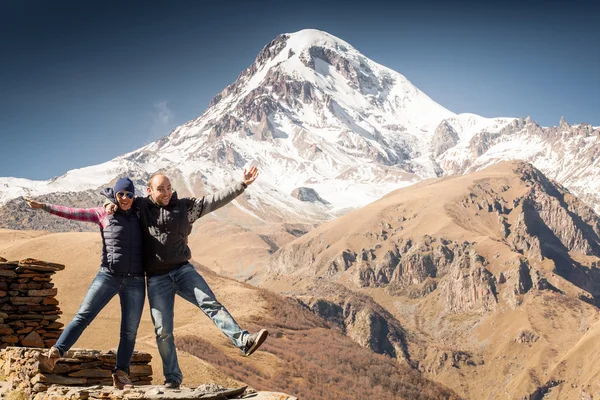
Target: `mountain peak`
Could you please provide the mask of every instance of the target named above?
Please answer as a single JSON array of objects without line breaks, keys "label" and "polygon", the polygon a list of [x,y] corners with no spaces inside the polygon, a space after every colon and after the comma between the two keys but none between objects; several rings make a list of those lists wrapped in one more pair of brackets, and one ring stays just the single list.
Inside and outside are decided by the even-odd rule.
[{"label": "mountain peak", "polygon": [[350,50],[356,50],[350,44],[326,32],[314,29],[305,29],[292,33],[285,34],[288,38],[288,47],[294,50],[299,50],[307,49],[313,46],[318,46],[331,48],[333,49],[345,51]]},{"label": "mountain peak", "polygon": [[[354,132],[364,138],[373,139],[394,136],[406,131],[407,141],[420,143],[430,135],[441,120],[456,115],[435,102],[408,81],[404,76],[369,59],[346,42],[326,32],[313,29],[306,29],[293,33],[281,34],[265,46],[258,55],[254,63],[241,73],[237,80],[226,88],[212,100],[207,111],[197,122],[213,120],[213,116],[225,116],[223,120],[210,124],[211,138],[222,138],[225,133],[250,132],[249,136],[263,140],[280,136],[274,124],[292,126],[302,131]],[[257,128],[262,134],[256,134]],[[401,157],[397,154],[391,158]]]}]

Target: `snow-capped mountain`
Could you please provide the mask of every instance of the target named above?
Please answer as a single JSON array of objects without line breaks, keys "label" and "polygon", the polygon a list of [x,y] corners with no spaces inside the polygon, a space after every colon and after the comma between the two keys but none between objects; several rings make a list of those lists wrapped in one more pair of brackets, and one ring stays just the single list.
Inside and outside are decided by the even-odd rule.
[{"label": "snow-capped mountain", "polygon": [[[41,182],[14,178],[0,178],[0,204],[21,195],[35,196],[54,192],[79,191],[102,187],[125,175],[133,177],[141,189],[150,174],[160,169],[172,176],[177,189],[187,194],[198,195],[205,190],[212,191],[241,176],[241,169],[251,163],[260,167],[261,176],[244,202],[235,202],[240,209],[259,219],[274,215],[284,219],[326,219],[375,200],[394,189],[436,176],[468,172],[500,160],[522,158],[532,162],[545,173],[563,183],[596,207],[600,204],[598,189],[597,151],[600,140],[600,130],[586,125],[570,126],[563,122],[559,128],[543,128],[528,120],[512,118],[485,118],[471,114],[456,115],[435,102],[413,85],[402,75],[370,60],[344,41],[327,33],[315,30],[304,30],[291,34],[282,34],[264,47],[253,64],[241,73],[237,80],[216,96],[201,116],[178,127],[169,136],[103,164],[71,171],[60,177]],[[297,195],[309,191],[311,196]]]}]

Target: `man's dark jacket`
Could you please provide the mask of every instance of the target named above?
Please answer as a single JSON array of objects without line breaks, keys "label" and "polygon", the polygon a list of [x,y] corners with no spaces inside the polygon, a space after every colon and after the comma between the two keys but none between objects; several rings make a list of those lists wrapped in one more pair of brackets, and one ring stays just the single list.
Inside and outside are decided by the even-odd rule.
[{"label": "man's dark jacket", "polygon": [[[191,232],[193,223],[201,217],[229,203],[242,193],[246,187],[244,183],[238,182],[214,194],[198,198],[178,198],[174,192],[167,206],[160,206],[149,197],[135,197],[133,208],[139,216],[143,242],[143,257],[144,269],[147,276],[161,275],[177,269],[191,259],[191,251],[188,246],[188,237]],[[114,204],[114,197],[110,197],[110,190],[105,190],[105,196]]]}]

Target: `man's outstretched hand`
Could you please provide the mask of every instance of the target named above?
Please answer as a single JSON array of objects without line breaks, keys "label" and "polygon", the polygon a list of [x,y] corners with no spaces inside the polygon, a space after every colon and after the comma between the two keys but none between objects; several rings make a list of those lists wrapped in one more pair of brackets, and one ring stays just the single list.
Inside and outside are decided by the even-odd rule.
[{"label": "man's outstretched hand", "polygon": [[253,183],[257,178],[259,174],[258,169],[254,166],[252,166],[248,172],[245,168],[244,170],[244,174],[243,181],[247,186]]},{"label": "man's outstretched hand", "polygon": [[43,203],[38,202],[27,198],[23,197],[24,201],[28,204],[30,208],[35,209],[39,209],[43,208]]}]

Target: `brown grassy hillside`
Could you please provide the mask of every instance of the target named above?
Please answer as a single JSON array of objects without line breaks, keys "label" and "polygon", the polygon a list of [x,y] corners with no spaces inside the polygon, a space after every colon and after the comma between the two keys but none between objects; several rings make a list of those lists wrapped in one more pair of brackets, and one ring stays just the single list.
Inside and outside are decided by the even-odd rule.
[{"label": "brown grassy hillside", "polygon": [[[279,390],[311,399],[340,398],[368,398],[375,395],[383,399],[393,398],[418,399],[458,398],[449,390],[424,378],[418,371],[399,364],[389,357],[376,355],[347,338],[338,328],[327,323],[296,300],[283,297],[217,275],[201,267],[203,275],[220,300],[241,324],[251,330],[267,327],[273,333],[262,349],[249,358],[244,358],[199,310],[178,298],[176,302],[176,335],[181,365],[185,379],[184,383],[190,385],[212,382],[225,385],[237,386],[241,383],[250,384],[258,389]],[[65,264],[67,268],[54,276],[53,280],[58,290],[57,298],[64,313],[61,319],[65,324],[72,318],[97,270],[100,257],[100,236],[96,233],[57,233],[49,234],[31,231],[16,231],[1,230],[0,235],[0,255],[8,259],[31,257]],[[102,349],[115,348],[118,342],[119,312],[118,300],[114,299],[99,315],[75,346]],[[145,316],[140,327],[136,349],[152,353],[155,383],[162,383],[161,365],[154,341],[153,329],[146,304]]]}]

